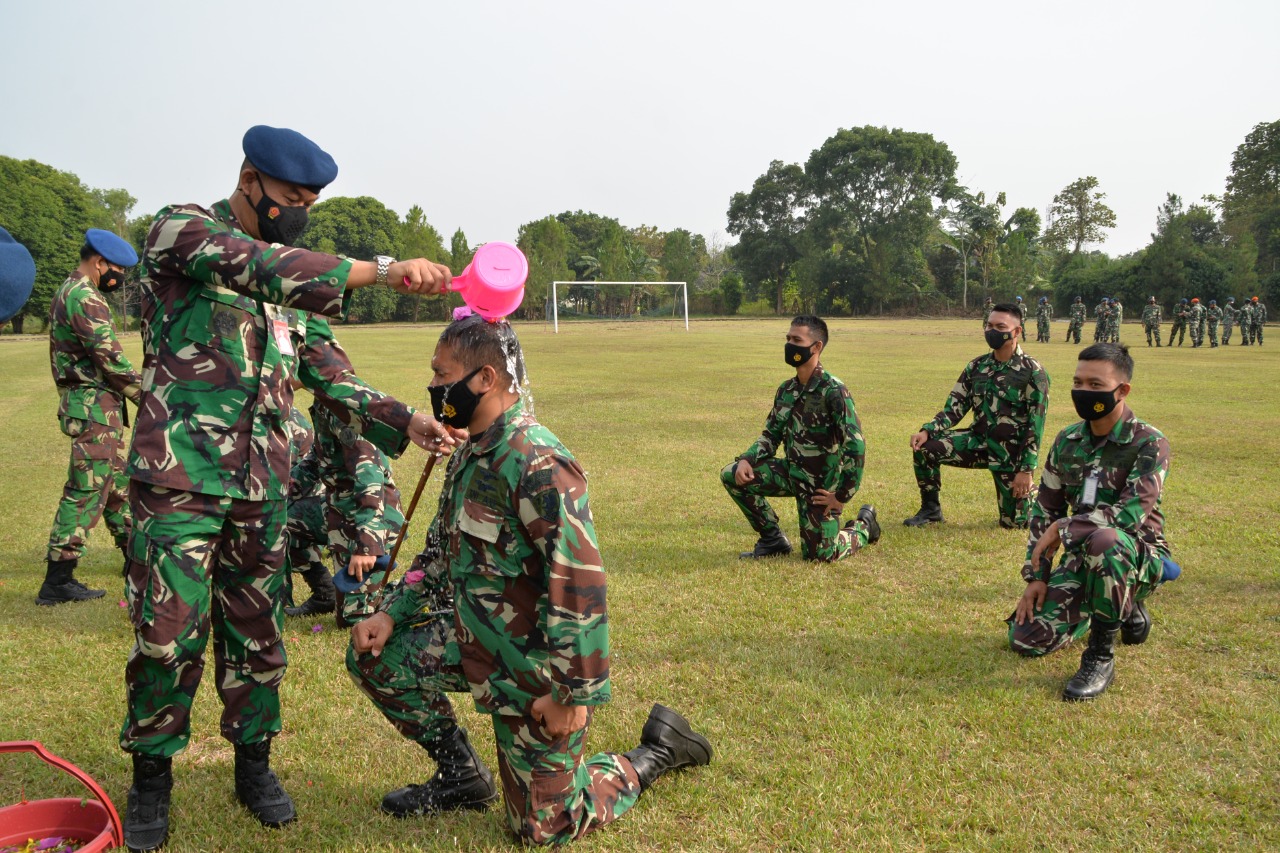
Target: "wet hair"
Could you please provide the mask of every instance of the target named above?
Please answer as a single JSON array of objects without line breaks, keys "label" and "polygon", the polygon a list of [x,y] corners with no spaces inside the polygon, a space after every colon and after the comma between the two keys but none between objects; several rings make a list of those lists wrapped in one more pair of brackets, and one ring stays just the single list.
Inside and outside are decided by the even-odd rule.
[{"label": "wet hair", "polygon": [[800,326],[808,329],[811,336],[816,340],[821,342],[825,347],[828,342],[828,328],[825,322],[820,318],[815,315],[797,315],[791,322],[791,326]]},{"label": "wet hair", "polygon": [[1095,343],[1081,351],[1078,357],[1078,361],[1104,361],[1110,363],[1123,378],[1125,382],[1130,382],[1133,376],[1134,362],[1126,345],[1114,343]]},{"label": "wet hair", "polygon": [[507,321],[489,322],[479,315],[474,314],[450,323],[441,334],[438,343],[449,345],[453,356],[470,372],[486,366],[492,366],[500,379],[504,379],[514,392],[527,382],[522,351],[513,329]]}]

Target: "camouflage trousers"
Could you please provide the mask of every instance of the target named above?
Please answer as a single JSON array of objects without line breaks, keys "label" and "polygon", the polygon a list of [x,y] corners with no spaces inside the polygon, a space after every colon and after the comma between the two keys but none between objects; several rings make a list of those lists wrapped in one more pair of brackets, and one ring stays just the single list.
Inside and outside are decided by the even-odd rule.
[{"label": "camouflage trousers", "polygon": [[523,842],[537,844],[563,844],[582,837],[616,819],[634,805],[640,794],[639,779],[626,757],[609,752],[583,757],[593,709],[588,708],[588,724],[569,736],[555,738],[547,734],[540,723],[528,716],[491,714],[508,826]]},{"label": "camouflage trousers", "polygon": [[66,483],[53,520],[47,550],[46,560],[78,560],[83,554],[90,530],[103,518],[118,548],[125,550],[132,524],[128,503],[129,482],[124,473],[124,441],[122,429],[75,418],[64,418],[61,429],[73,439]]},{"label": "camouflage trousers", "polygon": [[1032,496],[1020,500],[1013,497],[1012,485],[1017,472],[990,468],[990,440],[967,429],[939,432],[913,453],[913,463],[917,484],[921,492],[941,492],[941,466],[975,469],[986,468],[991,472],[997,495],[997,506],[1000,523],[1007,527],[1026,527]]},{"label": "camouflage trousers", "polygon": [[286,554],[285,501],[249,501],[162,488],[134,480],[130,493],[134,524],[130,541],[125,593],[136,642],[126,664],[127,711],[119,742],[126,751],[168,757],[180,751],[189,740],[191,707],[204,670],[205,654],[212,628],[216,688],[223,705],[221,736],[234,743],[256,743],[281,731],[279,689],[287,664],[281,629]]},{"label": "camouflage trousers", "polygon": [[1230,321],[1224,319],[1222,326],[1222,336],[1221,340],[1224,345],[1229,344],[1234,324]]},{"label": "camouflage trousers", "polygon": [[1188,330],[1194,347],[1202,344],[1204,333],[1204,324],[1201,322],[1191,322]]},{"label": "camouflage trousers", "polygon": [[1187,324],[1185,320],[1175,318],[1171,326],[1168,342],[1168,346],[1173,346],[1175,337],[1178,337],[1178,345],[1181,346],[1186,336]]},{"label": "camouflage trousers", "polygon": [[1252,331],[1250,323],[1245,322],[1241,322],[1240,327],[1241,345],[1249,345]]},{"label": "camouflage trousers", "polygon": [[398,626],[379,655],[357,654],[353,644],[349,645],[346,660],[347,670],[356,685],[401,735],[425,747],[436,740],[455,724],[455,715],[446,693],[469,692],[469,686],[459,666],[444,664],[445,649],[453,637],[453,614],[429,619],[417,624]]},{"label": "camouflage trousers", "polygon": [[1042,319],[1037,319],[1037,342],[1049,342],[1051,333],[1050,328],[1050,321]]},{"label": "camouflage trousers", "polygon": [[1102,342],[1105,340],[1106,328],[1106,323],[1105,319],[1096,320],[1094,336],[1094,342]]},{"label": "camouflage trousers", "polygon": [[1218,323],[1211,320],[1208,324],[1207,329],[1209,342],[1211,347],[1218,347]]},{"label": "camouflage trousers", "polygon": [[813,489],[804,474],[784,460],[772,458],[762,461],[753,467],[756,479],[744,486],[736,485],[734,473],[737,463],[732,463],[722,470],[721,479],[724,486],[757,534],[765,535],[779,530],[779,519],[765,497],[794,497],[799,519],[803,559],[832,562],[852,555],[870,540],[865,523],[859,520],[846,528],[841,528],[841,519],[828,517],[826,509],[812,504]]},{"label": "camouflage trousers", "polygon": [[1081,341],[1081,337],[1083,322],[1074,320],[1069,323],[1067,333],[1066,341],[1069,342],[1074,339],[1074,343],[1079,344]]},{"label": "camouflage trousers", "polygon": [[[287,524],[289,573],[286,580],[285,597],[294,603],[292,574],[304,572],[313,565],[326,566],[326,551],[334,550],[340,568],[345,568],[348,555],[345,551],[332,546],[327,517],[327,498],[323,494],[307,496],[289,501]],[[389,560],[384,560],[379,566],[365,575],[365,582],[356,593],[339,593],[341,617],[350,625],[371,616],[375,609],[375,603],[388,575]],[[394,541],[388,541],[387,548],[394,548]]]},{"label": "camouflage trousers", "polygon": [[1146,341],[1151,347],[1153,335],[1156,347],[1161,346],[1161,327],[1159,323],[1144,323],[1144,329],[1146,336]]},{"label": "camouflage trousers", "polygon": [[1033,619],[1019,626],[1012,615],[1008,618],[1010,647],[1026,656],[1038,656],[1052,652],[1087,634],[1092,616],[1104,622],[1119,622],[1128,617],[1135,603],[1145,600],[1154,590],[1161,578],[1162,562],[1160,554],[1146,543],[1116,528],[1100,527],[1076,546],[1065,550],[1057,566],[1050,574],[1044,605]]},{"label": "camouflage trousers", "polygon": [[1251,324],[1250,328],[1251,342],[1259,344],[1263,343],[1263,334],[1264,324],[1260,322]]}]

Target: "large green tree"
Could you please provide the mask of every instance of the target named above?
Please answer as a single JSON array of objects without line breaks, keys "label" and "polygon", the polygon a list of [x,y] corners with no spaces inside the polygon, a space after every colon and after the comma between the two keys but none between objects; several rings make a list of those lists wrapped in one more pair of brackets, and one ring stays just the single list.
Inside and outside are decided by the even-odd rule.
[{"label": "large green tree", "polygon": [[1116,224],[1116,215],[1105,203],[1106,194],[1098,190],[1099,183],[1096,177],[1088,176],[1075,180],[1054,196],[1051,212],[1051,222],[1043,237],[1043,242],[1055,251],[1064,252],[1070,245],[1072,254],[1079,254],[1086,244],[1099,244],[1105,241],[1104,229],[1114,228]]},{"label": "large green tree", "polygon": [[[404,221],[400,226],[400,242],[404,258],[425,258],[434,262],[451,266],[452,260],[450,252],[444,247],[441,234],[428,222],[424,210],[415,204],[407,213]],[[418,323],[425,299],[419,294],[400,294],[395,319],[407,319]],[[424,304],[432,320],[444,318],[445,302],[439,298],[429,297]]]},{"label": "large green tree", "polygon": [[573,281],[573,273],[569,266],[570,235],[564,224],[551,215],[542,219],[522,225],[519,230],[517,244],[526,257],[529,265],[529,272],[521,314],[530,319],[545,316],[552,281]]},{"label": "large green tree", "polygon": [[1264,281],[1271,300],[1280,299],[1280,120],[1256,125],[1233,155],[1223,203],[1224,228],[1235,238],[1250,237],[1256,247],[1256,272]]},{"label": "large green tree", "polygon": [[[318,203],[311,208],[309,225],[298,242],[299,246],[317,251],[346,256],[361,260],[370,260],[379,255],[404,257],[401,223],[397,215],[375,198],[365,197],[336,197]],[[392,288],[370,287],[355,290],[350,300],[347,317],[348,322],[382,322],[394,318],[399,296]]]},{"label": "large green tree", "polygon": [[731,255],[742,275],[757,286],[770,281],[775,291],[775,311],[782,315],[785,306],[784,291],[790,279],[792,268],[801,257],[800,245],[806,207],[811,197],[804,170],[798,165],[775,160],[771,162],[765,173],[757,178],[749,192],[733,194],[727,213],[729,233],[738,237],[738,242],[731,250]]}]

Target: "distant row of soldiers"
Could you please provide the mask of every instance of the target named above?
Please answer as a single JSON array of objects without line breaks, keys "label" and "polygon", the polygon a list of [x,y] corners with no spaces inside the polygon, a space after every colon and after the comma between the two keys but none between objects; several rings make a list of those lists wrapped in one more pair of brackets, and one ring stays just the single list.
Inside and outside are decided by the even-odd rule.
[{"label": "distant row of soldiers", "polygon": [[[1229,346],[1233,328],[1239,326],[1242,345],[1261,344],[1267,316],[1267,307],[1254,296],[1237,309],[1234,297],[1229,297],[1221,308],[1212,298],[1206,306],[1197,298],[1181,299],[1175,310],[1168,343],[1172,346],[1176,337],[1180,347],[1189,332],[1193,348],[1202,346],[1207,336],[1211,348],[1219,345],[1219,325],[1222,331],[1221,343]],[[1094,342],[1119,342],[1119,328],[1123,321],[1123,305],[1119,299],[1104,296],[1094,310],[1095,321]],[[1161,346],[1162,309],[1154,296],[1149,298],[1142,312],[1141,319],[1148,345]],[[1080,296],[1076,296],[1070,308],[1066,342],[1080,344],[1082,331],[1087,318],[1087,307]],[[1036,312],[1037,342],[1050,343],[1050,327],[1053,311],[1047,297],[1041,297]],[[1021,298],[1017,296],[1016,303],[1024,323],[1024,335],[1027,309]],[[993,307],[992,299],[988,296],[984,303],[983,318],[985,322]]]}]

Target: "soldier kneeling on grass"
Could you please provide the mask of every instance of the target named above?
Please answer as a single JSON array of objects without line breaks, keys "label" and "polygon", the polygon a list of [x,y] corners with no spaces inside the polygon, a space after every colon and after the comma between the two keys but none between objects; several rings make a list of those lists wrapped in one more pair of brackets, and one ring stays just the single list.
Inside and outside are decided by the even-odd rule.
[{"label": "soldier kneeling on grass", "polygon": [[[584,471],[551,431],[539,424],[520,393],[525,365],[514,331],[504,322],[491,323],[474,314],[446,326],[433,355],[432,409],[446,426],[470,434],[449,464],[428,546],[401,584],[387,593],[374,616],[354,626],[348,668],[362,689],[398,730],[422,744],[439,768],[426,783],[396,790],[383,799],[382,810],[399,817],[465,808],[483,808],[498,797],[491,777],[455,721],[444,693],[468,685],[478,710],[492,718],[508,826],[524,843],[565,844],[617,819],[663,772],[711,762],[712,746],[677,713],[658,704],[652,708],[637,747],[626,753],[585,753],[592,710],[610,699],[608,620],[605,573],[596,542]],[[441,589],[442,574],[453,588]],[[452,607],[439,606],[451,595]]]},{"label": "soldier kneeling on grass", "polygon": [[[1145,642],[1152,624],[1144,603],[1161,581],[1174,579],[1181,570],[1169,559],[1169,547],[1163,536],[1163,517],[1159,508],[1170,459],[1169,442],[1157,429],[1136,417],[1125,402],[1130,391],[1134,363],[1125,345],[1099,343],[1081,351],[1073,381],[1072,401],[1082,421],[1067,427],[1056,437],[1046,460],[1037,500],[1031,511],[1027,556],[1021,574],[1028,585],[1008,623],[1011,648],[1025,656],[1038,656],[1054,651],[1090,632],[1079,670],[1067,683],[1062,697],[1068,701],[1091,700],[1102,694],[1112,682],[1114,671],[1113,645],[1118,633],[1126,645]],[[1052,557],[1060,547],[1063,555],[1055,568]]]}]

